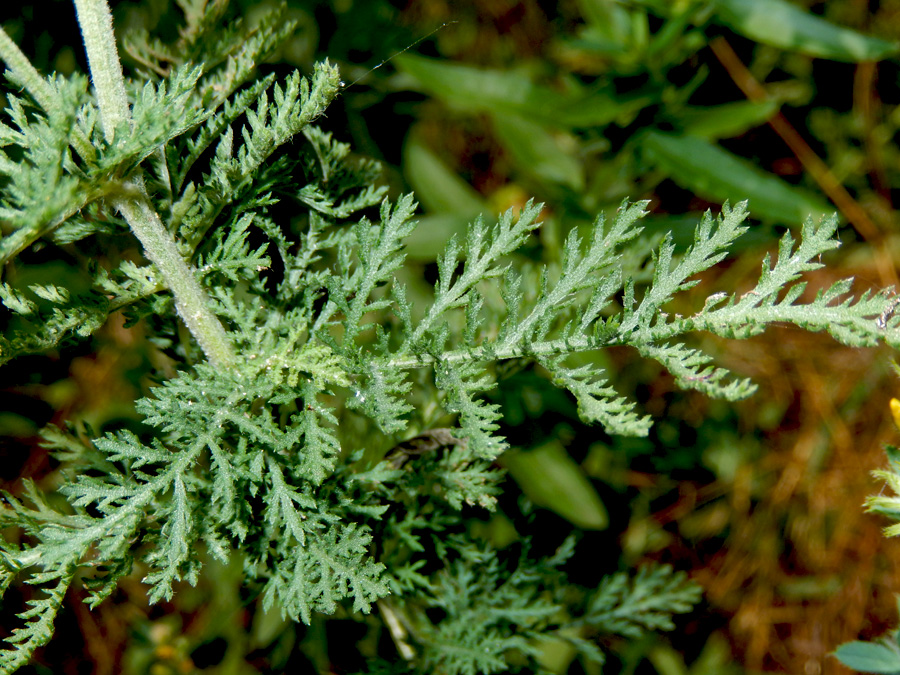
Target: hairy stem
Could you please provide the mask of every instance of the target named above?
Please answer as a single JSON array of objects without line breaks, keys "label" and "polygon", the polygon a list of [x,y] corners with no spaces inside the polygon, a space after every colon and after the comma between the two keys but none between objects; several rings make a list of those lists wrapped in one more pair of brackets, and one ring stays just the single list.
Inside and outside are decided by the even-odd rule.
[{"label": "hairy stem", "polygon": [[[151,204],[142,180],[138,177],[133,184],[135,188],[129,196],[115,198],[112,203],[124,216],[132,231],[142,244],[146,255],[159,269],[164,282],[174,295],[177,311],[213,366],[228,368],[234,366],[236,359],[223,326],[209,308],[207,297],[197,281],[194,272],[178,252],[176,244]],[[106,0],[74,0],[85,44],[92,78],[97,94],[102,126],[107,140],[112,142],[117,131],[121,134],[130,121],[130,113],[121,65],[116,48],[111,15]]]},{"label": "hairy stem", "polygon": [[450,350],[438,356],[426,353],[418,354],[404,354],[386,361],[385,365],[390,368],[409,369],[432,365],[438,363],[452,364],[470,362],[488,362],[527,357],[552,356],[599,349],[625,343],[614,337],[598,339],[585,336],[574,337],[533,343],[527,345],[517,344],[499,346],[490,344],[469,348]]},{"label": "hairy stem", "polygon": [[101,122],[107,140],[112,141],[116,128],[131,120],[123,74],[116,47],[111,14],[106,0],[74,0],[79,24],[85,45],[92,80],[95,87],[99,105]]},{"label": "hairy stem", "polygon": [[[25,87],[26,91],[48,112],[54,112],[57,108],[57,100],[53,90],[47,82],[34,67],[27,57],[9,37],[7,33],[0,26],[0,57],[5,63],[13,79]],[[82,157],[90,156],[91,150],[89,141],[80,129],[75,129],[72,141],[75,148]]]},{"label": "hairy stem", "polygon": [[133,231],[144,247],[147,256],[158,268],[162,277],[175,299],[177,311],[191,333],[198,342],[212,365],[219,367],[232,367],[235,363],[235,357],[222,324],[208,308],[206,295],[198,283],[192,270],[178,252],[176,244],[148,200],[142,181],[137,187],[138,197],[116,199],[113,203],[123,215]]},{"label": "hairy stem", "polygon": [[47,83],[25,55],[11,39],[0,25],[0,56],[16,81],[24,86],[30,95],[46,110],[51,110],[55,106],[55,102],[52,90]]}]

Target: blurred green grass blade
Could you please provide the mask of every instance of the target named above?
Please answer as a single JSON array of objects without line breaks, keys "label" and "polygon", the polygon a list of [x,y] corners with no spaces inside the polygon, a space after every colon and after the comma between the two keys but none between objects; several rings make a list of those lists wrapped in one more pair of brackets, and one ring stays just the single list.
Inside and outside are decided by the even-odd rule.
[{"label": "blurred green grass blade", "polygon": [[494,130],[506,150],[510,155],[517,169],[529,176],[537,179],[567,186],[576,192],[584,189],[584,177],[582,165],[576,155],[577,145],[573,139],[565,148],[566,138],[543,125],[520,116],[510,114],[494,117],[493,122]]},{"label": "blurred green grass blade", "polygon": [[649,651],[647,656],[648,660],[652,663],[655,670],[658,675],[690,675],[684,661],[684,656],[672,647],[664,644],[658,644]]},{"label": "blurred green grass blade", "polygon": [[713,140],[737,136],[766,122],[768,118],[778,110],[779,102],[774,99],[761,102],[744,101],[709,107],[689,107],[682,111],[679,117],[686,135]]},{"label": "blurred green grass blade", "polygon": [[406,249],[409,259],[433,261],[444,249],[448,241],[454,234],[461,238],[465,237],[468,223],[480,214],[490,221],[494,216],[488,203],[480,194],[447,166],[412,134],[403,147],[403,172],[419,201],[429,215],[419,218],[419,225],[406,240]]},{"label": "blurred green grass blade", "polygon": [[512,113],[559,127],[578,128],[606,125],[613,121],[628,122],[638,110],[654,101],[646,94],[616,96],[611,89],[588,90],[574,87],[567,92],[536,84],[524,73],[516,71],[492,70],[432,59],[405,53],[394,60],[398,68],[415,79],[420,89],[435,96],[460,109],[472,112],[485,112],[497,115]]},{"label": "blurred green grass blade", "polygon": [[886,674],[900,672],[900,652],[883,645],[857,641],[841,644],[833,654],[842,664],[855,670],[867,673],[882,673]]},{"label": "blurred green grass blade", "polygon": [[550,97],[545,103],[546,115],[535,115],[553,125],[574,128],[585,128],[605,125],[614,122],[621,126],[626,126],[633,121],[638,111],[658,101],[655,97],[640,92],[632,95],[613,95],[611,91],[600,89],[572,93],[565,95],[543,86],[537,95]]},{"label": "blurred green grass blade", "polygon": [[470,217],[474,217],[489,210],[487,203],[479,193],[448,167],[433,153],[412,134],[405,144],[403,150],[403,170],[406,178],[415,193],[417,199],[426,210],[432,213],[450,213]]},{"label": "blurred green grass blade", "polygon": [[509,451],[502,456],[501,463],[509,472],[529,499],[537,505],[549,509],[580,528],[598,530],[607,528],[609,520],[607,511],[595,489],[579,465],[572,460],[559,441],[550,441],[540,447],[526,451]]},{"label": "blurred green grass blade", "polygon": [[643,135],[640,141],[648,160],[656,164],[681,186],[711,200],[737,202],[748,198],[750,211],[755,217],[792,225],[800,224],[809,216],[817,218],[835,210],[814,195],[800,188],[792,186],[704,139],[650,131]]},{"label": "blurred green grass blade", "polygon": [[[451,213],[436,213],[417,218],[418,226],[404,241],[406,258],[412,261],[434,262],[446,248],[448,242],[455,234],[458,240],[465,241],[468,226],[473,218]],[[496,222],[496,217],[485,209],[485,222],[492,224]],[[430,300],[430,296],[423,296],[421,302],[425,303]]]},{"label": "blurred green grass blade", "polygon": [[715,0],[716,14],[718,20],[739,34],[761,43],[810,56],[848,62],[880,60],[896,54],[898,50],[898,43],[867,36],[853,30],[841,27],[807,12],[783,0]]},{"label": "blurred green grass blade", "polygon": [[620,45],[627,44],[627,39],[631,25],[631,20],[628,12],[617,0],[578,0],[577,4],[584,19],[593,32],[598,36],[612,43]]}]

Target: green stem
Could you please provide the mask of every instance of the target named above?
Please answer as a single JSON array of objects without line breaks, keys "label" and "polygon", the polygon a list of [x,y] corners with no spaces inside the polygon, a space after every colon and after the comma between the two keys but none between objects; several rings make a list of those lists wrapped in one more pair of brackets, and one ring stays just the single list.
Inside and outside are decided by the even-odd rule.
[{"label": "green stem", "polygon": [[208,308],[206,295],[199,284],[193,271],[180,254],[174,241],[150,203],[142,181],[136,185],[139,196],[132,198],[121,198],[113,201],[114,206],[122,213],[137,238],[142,242],[147,258],[156,265],[166,285],[173,294],[178,312],[188,329],[200,345],[211,364],[217,367],[232,368],[236,362],[235,356],[223,326]]},{"label": "green stem", "polygon": [[55,103],[53,92],[48,84],[25,55],[11,39],[0,25],[0,56],[11,72],[15,81],[24,86],[31,96],[47,111],[54,109]]},{"label": "green stem", "polygon": [[[147,258],[157,266],[164,281],[175,297],[177,311],[213,366],[231,368],[236,364],[236,358],[223,326],[209,309],[207,296],[197,281],[194,272],[179,253],[174,240],[151,205],[141,178],[136,178],[132,195],[115,198],[112,203],[122,213],[132,230],[143,246]],[[131,122],[130,113],[121,65],[117,52],[111,14],[106,0],[74,0],[79,22],[83,35],[93,82],[97,93],[102,126],[107,140],[112,142],[115,133]]]},{"label": "green stem", "polygon": [[130,122],[130,113],[121,64],[118,56],[112,22],[112,16],[106,0],[74,0],[78,21],[84,40],[92,80],[95,87],[99,105],[101,122],[107,141],[112,141],[116,128],[126,122]]},{"label": "green stem", "polygon": [[[10,38],[6,32],[0,26],[0,57],[6,64],[14,80],[21,84],[32,97],[49,113],[62,113],[58,108],[56,94],[47,82],[34,67],[26,56]],[[94,155],[89,141],[80,128],[75,128],[72,140],[76,150],[83,159]]]},{"label": "green stem", "polygon": [[395,357],[387,361],[385,365],[390,368],[409,369],[432,365],[438,363],[452,364],[465,362],[500,361],[514,358],[551,356],[601,349],[614,345],[627,344],[622,339],[612,336],[606,339],[599,339],[586,336],[575,337],[532,343],[526,346],[518,344],[488,344],[471,348],[464,348],[448,351],[437,357],[428,353],[418,355],[406,354]]}]

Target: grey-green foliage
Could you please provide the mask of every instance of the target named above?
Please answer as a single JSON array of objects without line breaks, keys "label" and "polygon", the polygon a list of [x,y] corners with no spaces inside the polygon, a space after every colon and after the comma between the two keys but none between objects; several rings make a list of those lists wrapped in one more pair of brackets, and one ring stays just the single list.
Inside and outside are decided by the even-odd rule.
[{"label": "grey-green foliage", "polygon": [[[87,265],[88,290],[1,282],[0,298],[9,316],[0,344],[0,362],[85,338],[117,311],[152,319],[155,342],[180,361],[179,372],[136,403],[148,431],[109,433],[86,444],[55,430],[46,436],[62,463],[64,508],[30,484],[5,500],[0,526],[21,528],[21,540],[0,542],[2,590],[18,578],[37,590],[0,656],[0,671],[13,672],[50,638],[63,595],[76,574],[83,575],[92,607],[109,596],[121,578],[139,568],[152,602],[170,598],[180,581],[196,582],[204,554],[223,560],[240,556],[248,586],[287,617],[306,622],[345,603],[353,611],[405,616],[403,670],[471,674],[529,667],[543,639],[568,639],[587,659],[602,659],[594,635],[670,628],[670,615],[690,609],[697,588],[665,568],[613,578],[594,592],[582,589],[572,603],[560,569],[572,548],[547,561],[527,562],[508,574],[493,554],[447,534],[460,525],[465,504],[493,509],[503,474],[493,462],[505,449],[498,407],[485,396],[497,385],[496,363],[513,360],[531,362],[574,396],[582,419],[612,434],[646,435],[652,422],[588,359],[573,357],[616,345],[628,345],[667,368],[681,386],[732,400],[752,394],[753,384],[733,377],[685,340],[696,331],[743,339],[779,322],[828,333],[847,345],[900,344],[900,324],[891,290],[851,297],[848,279],[802,303],[802,274],[820,267],[819,256],[835,247],[836,218],[804,225],[799,242],[786,233],[774,262],[766,257],[757,285],[742,294],[720,292],[683,317],[664,311],[675,296],[697,284],[697,275],[724,259],[730,246],[747,228],[744,204],[704,217],[689,250],[678,252],[668,237],[650,256],[654,279],[645,289],[622,275],[622,255],[635,245],[646,203],[624,203],[612,219],[598,218],[587,238],[570,233],[562,261],[517,271],[516,254],[539,226],[539,204],[504,214],[495,225],[479,219],[444,249],[430,303],[416,304],[400,279],[405,264],[404,241],[415,228],[413,196],[387,200],[372,162],[351,158],[348,147],[311,124],[340,90],[338,72],[325,62],[309,76],[249,83],[252,67],[286,32],[271,15],[251,38],[236,30],[210,36],[221,4],[181,1],[189,23],[176,50],[136,39],[131,48],[151,75],[131,88],[133,127],[121,126],[109,142],[97,127],[98,109],[83,76],[47,79],[55,104],[48,109],[23,96],[9,94],[8,122],[0,126],[3,230],[0,257],[5,263],[39,240],[70,246],[125,234],[125,224],[110,205],[144,176],[152,203],[193,268],[239,359],[234,368],[212,369],[179,336],[173,304],[156,267],[131,261]],[[432,451],[411,461],[397,448],[431,433]],[[421,572],[433,545],[445,566],[430,576]],[[432,625],[428,608],[442,608],[446,620]],[[446,419],[456,419],[457,429],[436,433]],[[179,62],[187,54],[200,65]]]},{"label": "grey-green foliage", "polygon": [[[595,640],[598,635],[636,638],[651,630],[672,630],[671,614],[690,611],[700,598],[700,589],[682,573],[673,572],[670,566],[654,565],[640,569],[632,578],[626,573],[614,574],[594,590],[577,589],[567,580],[563,568],[575,552],[575,539],[569,536],[552,557],[536,560],[523,553],[512,567],[494,551],[461,539],[450,538],[440,545],[442,568],[428,579],[412,571],[397,582],[397,598],[382,603],[410,633],[418,653],[417,664],[381,664],[371,672],[402,673],[435,672],[471,675],[516,671],[539,660],[542,648],[550,643],[568,644],[585,661],[603,665],[605,659]],[[440,621],[431,619],[428,611],[440,613]]]},{"label": "grey-green foliage", "polygon": [[[518,670],[529,659],[539,659],[543,646],[553,642],[568,644],[586,661],[602,665],[605,659],[594,638],[599,635],[637,638],[648,630],[673,628],[672,612],[688,612],[700,598],[700,589],[682,573],[674,573],[669,566],[655,565],[641,569],[632,579],[625,573],[615,574],[595,590],[573,589],[562,568],[574,553],[574,537],[567,538],[552,557],[536,561],[522,554],[511,571],[495,550],[476,546],[470,541],[450,539],[445,545],[455,558],[451,562],[442,555],[443,568],[431,578],[415,580],[416,593],[398,592],[399,599],[389,607],[415,635],[419,657],[416,667],[383,664],[386,672],[435,672],[474,675]],[[434,622],[424,610],[438,611],[443,619]]]}]

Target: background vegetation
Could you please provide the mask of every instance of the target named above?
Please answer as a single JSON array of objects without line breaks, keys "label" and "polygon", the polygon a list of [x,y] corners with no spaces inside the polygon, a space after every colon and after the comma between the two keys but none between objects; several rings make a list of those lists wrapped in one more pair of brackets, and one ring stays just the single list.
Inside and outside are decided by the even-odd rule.
[{"label": "background vegetation", "polygon": [[[652,199],[653,231],[689,235],[702,210],[748,196],[757,225],[743,241],[746,255],[719,266],[704,282],[734,289],[757,272],[759,253],[808,212],[840,211],[844,245],[815,280],[821,287],[850,274],[865,288],[896,283],[898,224],[893,205],[900,188],[900,80],[892,41],[900,39],[900,2],[843,0],[793,3],[815,15],[888,41],[847,43],[814,22],[804,40],[755,33],[735,2],[538,2],[531,0],[291,1],[288,9],[303,27],[267,68],[282,73],[326,57],[338,62],[348,86],[323,125],[359,152],[379,159],[394,193],[414,188],[425,212],[424,234],[414,245],[423,279],[434,279],[437,246],[478,212],[497,213],[534,195],[547,203],[541,243],[551,257],[569,228],[584,226],[596,212],[613,210],[624,196]],[[608,672],[672,675],[764,671],[816,674],[845,672],[828,653],[844,640],[878,635],[897,622],[894,593],[900,592],[899,546],[881,537],[879,520],[863,513],[862,502],[877,489],[868,472],[884,463],[881,441],[896,440],[886,403],[896,389],[888,352],[843,349],[826,337],[783,328],[734,346],[716,345],[723,363],[760,383],[762,391],[747,402],[731,404],[676,390],[670,376],[625,350],[612,352],[608,366],[658,422],[648,439],[615,439],[580,424],[570,400],[523,371],[498,392],[508,438],[519,450],[504,461],[511,475],[501,517],[472,525],[499,546],[511,545],[520,519],[548,535],[534,544],[540,553],[553,550],[561,527],[582,529],[582,545],[598,554],[582,562],[584,578],[653,559],[687,570],[705,589],[706,604],[667,638],[613,646]],[[279,659],[286,673],[312,668],[352,671],[354,663],[322,663],[321,626],[240,638],[239,570],[213,567],[202,584],[150,609],[137,581],[93,613],[71,596],[54,649],[41,655],[39,672],[135,672],[192,672],[223,664],[228,644],[281,645],[282,654],[261,650],[255,665],[263,672]],[[90,344],[8,365],[0,382],[0,471],[5,482],[50,476],[54,468],[35,433],[47,423],[81,419],[97,430],[134,419],[131,401],[149,387],[148,372],[165,366],[136,329],[112,324]],[[44,0],[0,7],[3,26],[44,72],[86,70],[69,0]],[[126,45],[132,30],[169,31],[179,10],[167,0],[112,3]],[[265,3],[233,0],[230,15],[252,18]],[[328,640],[354,640],[352,623],[328,625]],[[42,269],[48,277],[67,274],[63,261],[48,259]],[[436,33],[395,59],[394,54],[440,27]]]}]

